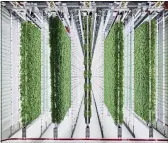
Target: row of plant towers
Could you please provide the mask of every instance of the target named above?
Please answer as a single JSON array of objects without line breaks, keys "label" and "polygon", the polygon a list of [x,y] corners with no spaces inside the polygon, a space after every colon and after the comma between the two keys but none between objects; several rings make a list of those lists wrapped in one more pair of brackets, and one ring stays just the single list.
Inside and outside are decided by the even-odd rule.
[{"label": "row of plant towers", "polygon": [[85,65],[84,76],[85,81],[84,88],[84,112],[85,124],[87,124],[87,128],[89,128],[90,121],[91,117],[91,104],[92,100],[91,102],[92,97],[91,94],[92,96],[91,89],[92,89],[91,82],[91,70],[92,54],[92,49],[91,45],[92,41],[92,23],[91,16],[92,16],[90,12],[89,15],[84,16],[82,20],[83,20],[83,24],[84,38],[84,44],[83,48],[84,54],[84,67]]}]

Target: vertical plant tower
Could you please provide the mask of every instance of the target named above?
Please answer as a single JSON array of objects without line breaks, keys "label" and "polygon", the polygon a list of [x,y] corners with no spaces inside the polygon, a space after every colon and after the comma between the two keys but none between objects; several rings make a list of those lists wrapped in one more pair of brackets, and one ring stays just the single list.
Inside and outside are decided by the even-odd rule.
[{"label": "vertical plant tower", "polygon": [[92,59],[91,55],[92,56],[91,52],[92,48],[91,49],[91,44],[92,38],[91,40],[92,34],[91,36],[92,32],[92,28],[91,30],[92,27],[91,14],[88,15],[83,17],[83,22],[84,38],[84,61],[85,69],[84,73],[85,83],[84,88],[85,92],[83,93],[85,93],[84,102],[84,112],[85,122],[86,124],[90,124],[91,114],[91,65]]},{"label": "vertical plant tower", "polygon": [[120,126],[123,122],[123,76],[124,75],[123,72],[124,67],[123,66],[123,51],[124,47],[123,42],[124,44],[123,33],[123,23],[121,22],[116,22],[112,27],[106,39],[105,38],[104,53],[104,79],[105,83],[104,84],[104,101],[111,115],[114,120],[115,124],[120,128]]},{"label": "vertical plant tower", "polygon": [[61,21],[57,16],[53,17],[51,16],[49,21],[50,39],[50,50],[51,48],[50,57],[51,77],[51,107],[52,113],[51,111],[52,122],[55,123],[57,129],[57,125],[61,123],[65,116],[71,105],[71,46],[70,48],[71,43],[70,38],[69,38],[65,28]]}]

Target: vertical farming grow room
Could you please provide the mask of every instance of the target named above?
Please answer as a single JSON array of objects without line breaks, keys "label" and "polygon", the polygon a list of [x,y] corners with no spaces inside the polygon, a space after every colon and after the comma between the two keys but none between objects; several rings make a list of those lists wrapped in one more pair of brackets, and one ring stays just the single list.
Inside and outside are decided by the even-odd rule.
[{"label": "vertical farming grow room", "polygon": [[0,42],[1,46],[0,50],[1,64],[0,78],[1,84],[1,96],[0,133],[1,141],[5,143],[18,142],[69,142],[115,142],[160,142],[168,142],[168,2],[160,1],[70,1],[2,1],[0,4],[0,29],[1,33]]}]

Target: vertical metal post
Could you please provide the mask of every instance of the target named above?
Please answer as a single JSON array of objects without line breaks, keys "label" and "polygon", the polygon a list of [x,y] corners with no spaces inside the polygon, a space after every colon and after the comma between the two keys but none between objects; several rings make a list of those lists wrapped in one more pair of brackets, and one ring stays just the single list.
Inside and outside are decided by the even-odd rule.
[{"label": "vertical metal post", "polygon": [[118,138],[121,138],[122,136],[122,128],[119,124],[118,129]]},{"label": "vertical metal post", "polygon": [[129,98],[130,100],[129,93],[129,85],[130,87],[129,82],[130,79],[129,74],[129,68],[130,70],[129,65],[129,56],[130,42],[130,21],[127,26],[127,34],[128,32],[127,37],[128,37],[127,40],[127,50],[126,48],[127,56],[127,106],[128,120],[128,124],[130,121],[130,101]]},{"label": "vertical metal post", "polygon": [[43,126],[42,128],[43,118],[43,111],[44,113],[43,108],[45,106],[44,101],[45,103],[44,98],[45,90],[44,86],[45,82],[44,75],[44,65],[45,67],[44,62],[45,58],[44,57],[44,43],[45,45],[44,40],[45,40],[44,37],[43,30],[44,32],[43,18],[42,20],[41,23],[42,21],[41,34],[41,82],[42,80],[41,84],[41,88],[42,86],[41,91],[41,116],[40,114],[41,120],[41,133],[42,135],[42,130]]},{"label": "vertical metal post", "polygon": [[90,136],[90,128],[88,124],[86,127],[86,138],[89,138]]},{"label": "vertical metal post", "polygon": [[[132,17],[130,21],[129,24],[130,22],[129,29],[129,38],[130,36],[129,43],[130,41],[129,46],[129,55],[128,53],[129,57],[129,96],[128,94],[129,98],[129,107],[130,105],[129,112],[129,123],[133,124],[132,123],[132,109],[133,111],[132,106],[133,106],[132,99],[132,37],[133,39],[132,34]],[[132,16],[132,12],[131,10],[131,14]]]},{"label": "vertical metal post", "polygon": [[151,95],[152,97],[151,92],[151,85],[152,87],[151,78],[151,47],[152,49],[151,44],[151,14],[149,11],[149,138],[152,138],[153,137],[153,133],[152,120],[152,108],[151,110],[152,106],[152,102],[151,104],[152,100]]},{"label": "vertical metal post", "polygon": [[[73,131],[74,122],[73,119],[73,108],[74,106],[72,100],[73,102],[72,98],[73,100],[72,86],[71,87],[71,111],[72,109],[71,116],[71,120],[72,122],[71,127],[71,131]],[[71,43],[71,47],[73,47],[72,35],[73,31],[73,14],[71,14],[70,28],[70,32],[71,30],[70,35]],[[72,49],[71,51],[71,56],[72,54]],[[71,76],[72,74],[72,70],[71,71]],[[71,77],[71,81],[72,83],[72,79]],[[72,61],[72,56],[71,59]],[[72,68],[72,66],[70,67]],[[72,65],[72,62],[71,63]]]},{"label": "vertical metal post", "polygon": [[[103,49],[102,47],[103,57],[102,56],[103,62],[104,60],[104,48],[105,34],[105,30],[101,29],[102,31],[101,30],[102,34],[101,33],[102,37],[101,39],[102,41],[102,45]],[[103,119],[104,107],[104,96],[102,96],[101,109],[102,107],[102,120],[100,117],[101,121],[101,125],[103,131],[103,121],[104,117]],[[102,18],[103,18],[102,23],[102,27],[104,27],[104,22],[103,24],[104,19],[104,15]],[[103,82],[102,82],[104,86],[104,77],[103,79]],[[103,69],[103,77],[104,75],[104,68]],[[103,68],[104,66],[104,62],[102,64],[103,64]],[[104,87],[103,89],[103,94],[104,92]],[[104,135],[103,134],[103,136],[104,136]]]},{"label": "vertical metal post", "polygon": [[156,70],[156,75],[155,73],[156,79],[156,87],[155,85],[156,91],[156,108],[155,113],[156,121],[155,119],[156,124],[156,128],[157,128],[158,116],[158,39],[159,41],[158,34],[158,26],[159,24],[157,19],[157,23],[156,28],[157,26],[156,33],[156,55],[155,53],[156,59],[156,64],[155,62]]},{"label": "vertical metal post", "polygon": [[131,21],[132,25],[131,23],[132,29],[132,62],[131,60],[132,66],[132,76],[131,77],[132,83],[131,87],[132,85],[132,123],[133,129],[132,130],[134,134],[134,17],[132,14],[132,20]]},{"label": "vertical metal post", "polygon": [[11,53],[10,58],[10,63],[11,69],[10,67],[11,72],[10,70],[11,74],[10,72],[11,81],[10,79],[11,91],[11,104],[10,102],[11,106],[11,110],[12,108],[11,115],[11,122],[12,120],[10,128],[11,133],[12,135],[12,127],[14,122],[13,121],[13,92],[12,94],[13,88],[13,79],[12,74],[13,70],[12,72],[13,69],[12,64],[13,57],[13,53],[12,48],[13,50],[12,44],[12,40],[13,36],[12,33],[13,35],[12,28],[12,13],[10,13],[10,20],[11,18],[10,23],[10,55]]},{"label": "vertical metal post", "polygon": [[24,138],[25,140],[26,136],[26,127],[25,125],[22,129],[22,138]]},{"label": "vertical metal post", "polygon": [[165,90],[166,85],[165,87],[166,83],[165,78],[166,77],[165,72],[166,69],[165,68],[166,63],[165,58],[165,17],[163,12],[163,128],[165,125],[165,97],[166,93],[165,92],[166,88]]},{"label": "vertical metal post", "polygon": [[[19,121],[18,119],[19,124],[19,128],[20,130],[20,126],[21,120],[20,122],[21,116],[21,106],[20,95],[21,97],[20,92],[20,86],[18,88],[19,93],[18,91],[19,95],[18,96],[18,117]],[[20,31],[20,23],[18,19],[17,21],[17,26],[18,40],[18,47],[20,50],[20,34],[21,36]],[[20,63],[19,65],[20,61],[20,52],[19,50],[17,57],[18,55],[18,60],[19,58],[18,63],[19,70],[20,72]],[[20,76],[18,72],[18,76],[17,74],[18,78],[18,80],[19,86],[20,84]]]},{"label": "vertical metal post", "polygon": [[56,122],[55,124],[55,128],[54,126],[53,133],[54,139],[58,138],[58,127]]},{"label": "vertical metal post", "polygon": [[124,39],[125,46],[124,44],[124,92],[125,102],[124,101],[125,112],[124,113],[126,124],[128,120],[127,116],[128,118],[128,83],[127,85],[128,81],[128,76],[127,75],[128,65],[127,67],[128,63],[127,61],[128,57],[128,53],[127,55],[128,49],[128,34],[127,36],[128,30],[128,25],[129,27],[128,22],[126,26],[125,25],[125,30],[124,35],[125,33],[124,37],[125,41]]}]

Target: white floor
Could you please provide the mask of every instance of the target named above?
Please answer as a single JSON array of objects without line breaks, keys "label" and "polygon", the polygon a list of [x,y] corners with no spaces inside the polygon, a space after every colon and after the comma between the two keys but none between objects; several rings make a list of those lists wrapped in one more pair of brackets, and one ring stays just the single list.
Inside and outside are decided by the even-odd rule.
[{"label": "white floor", "polygon": [[[104,138],[117,138],[117,128],[112,118],[108,113],[107,107],[106,107],[104,103],[103,126],[103,130]],[[58,138],[70,138],[72,133],[72,120],[71,115],[69,109],[69,115],[67,114],[62,122],[59,126],[58,131]],[[99,124],[95,105],[94,101],[92,96],[92,115],[90,125],[90,138],[102,138]],[[85,130],[86,126],[84,116],[84,102],[83,100],[76,127],[73,136],[73,138],[85,138]],[[148,139],[149,137],[149,129],[142,123],[136,118],[134,116],[134,132],[137,139]],[[28,128],[27,133],[27,137],[30,138],[39,138],[41,123],[41,121],[42,120],[38,119]],[[54,124],[51,124],[41,137],[42,138],[53,138],[53,132]],[[125,139],[132,139],[133,137],[124,125],[122,125],[122,138]],[[154,131],[154,139],[165,139],[165,137],[155,130]],[[16,133],[16,134],[11,137],[13,138],[21,138],[22,134],[21,130]],[[44,140],[41,142],[45,142]],[[48,141],[51,142],[53,141]]]},{"label": "white floor", "polygon": [[[72,130],[71,121],[71,117],[69,113],[68,112],[64,119],[58,127],[58,138],[70,138],[71,136]],[[42,138],[52,138],[54,137],[53,132],[53,128],[54,130],[55,125],[52,123],[49,127],[41,137]],[[69,111],[70,113],[70,110]]]},{"label": "white floor", "polygon": [[[90,138],[102,138],[100,129],[97,115],[96,110],[96,109],[93,98],[92,96],[92,102],[91,109],[92,115],[91,117],[89,127],[90,125]],[[84,102],[83,100],[81,109],[77,123],[76,128],[74,132],[73,138],[85,138],[85,130],[86,126],[84,116]]]},{"label": "white floor", "polygon": [[121,143],[119,142],[126,143],[138,143],[136,142],[141,143],[145,143],[143,142],[148,143],[168,143],[168,141],[129,141],[125,140],[121,141],[123,140],[117,141],[106,141],[100,140],[102,141],[95,140],[97,141],[89,140],[70,140],[66,141],[56,140],[34,140],[36,141],[30,140],[14,140],[16,141],[12,140],[14,141],[5,141],[2,143]]},{"label": "white floor", "polygon": [[90,128],[90,138],[102,138],[101,132],[100,128],[97,114],[96,109],[96,108],[93,97],[92,95],[92,107],[91,108],[92,116],[90,120],[90,126],[89,124]]},{"label": "white floor", "polygon": [[[103,128],[104,138],[118,138],[118,130],[116,125],[115,125],[113,120],[111,116],[109,114],[108,116],[108,111],[106,105],[104,105],[104,115],[102,116],[104,116],[103,120],[104,118],[103,123]],[[133,138],[129,131],[127,129],[123,124],[122,126],[122,138]]]},{"label": "white floor", "polygon": [[[26,130],[26,137],[29,138],[36,138],[40,137],[41,133],[41,127],[42,125],[42,130],[44,131],[51,122],[51,113],[49,112],[50,113],[46,113],[41,115],[28,126]],[[21,129],[12,136],[10,137],[13,138],[22,138],[22,129]],[[46,127],[45,121],[47,124],[47,125]]]},{"label": "white floor", "polygon": [[[136,138],[149,138],[149,129],[135,117],[134,120],[134,130]],[[165,139],[166,138],[159,133],[159,132],[154,129],[153,130],[153,138],[161,139]]]},{"label": "white floor", "polygon": [[85,130],[86,124],[85,126],[84,112],[84,100],[83,100],[79,115],[78,121],[77,122],[76,127],[74,131],[73,138],[85,138]]},{"label": "white floor", "polygon": [[[104,105],[103,125],[103,130],[104,138],[117,138],[117,128],[114,123],[112,118],[108,113],[107,107]],[[102,138],[99,124],[97,114],[95,105],[92,98],[92,116],[90,122],[91,120],[89,127],[90,125],[90,138]],[[63,122],[59,125],[58,132],[58,138],[70,138],[72,133],[72,125],[70,113],[68,116],[66,115]],[[74,130],[73,138],[85,138],[85,130],[86,126],[84,118],[84,102],[83,100],[76,127],[75,132]],[[137,139],[148,139],[149,137],[149,129],[142,123],[136,118],[134,118],[134,132]],[[40,130],[41,122],[42,121],[38,119],[28,128],[27,133],[27,137],[30,138],[38,138],[40,132],[37,130]],[[51,124],[49,127],[41,137],[42,138],[53,138],[53,132],[54,124]],[[125,126],[123,124],[122,129],[122,138],[129,138],[129,139],[133,138],[132,136]],[[165,139],[165,137],[155,130],[154,131],[154,137],[152,138],[161,139]],[[21,130],[14,135],[10,138],[20,138],[22,137],[22,133]]]}]

